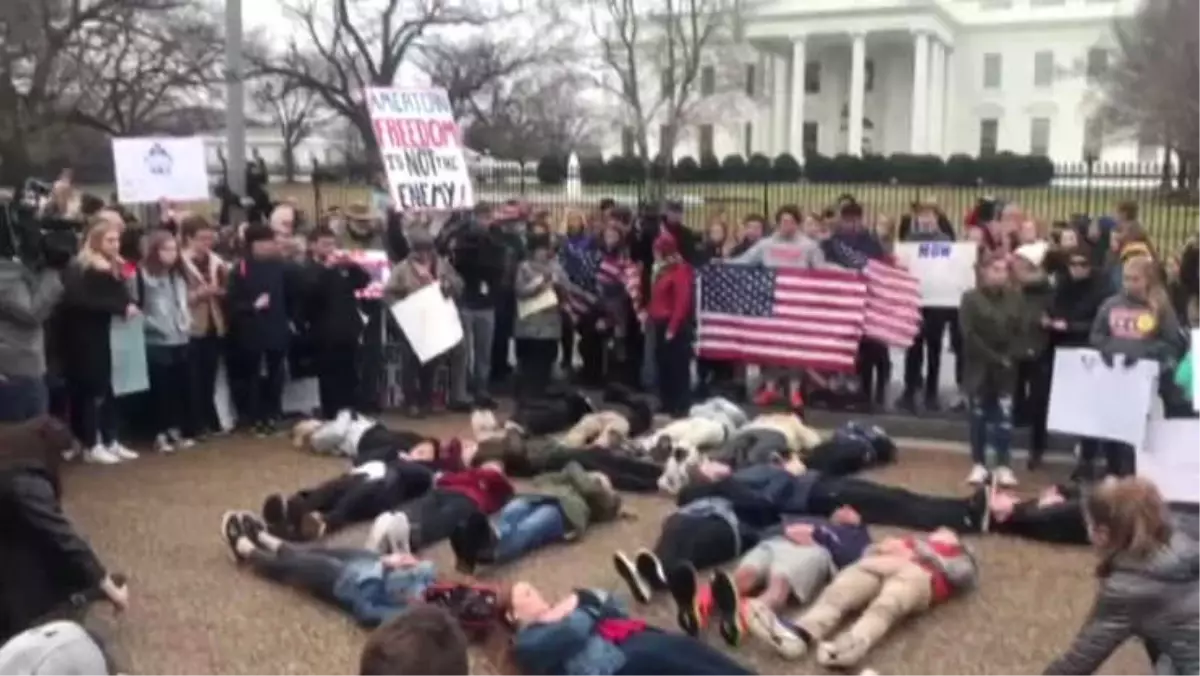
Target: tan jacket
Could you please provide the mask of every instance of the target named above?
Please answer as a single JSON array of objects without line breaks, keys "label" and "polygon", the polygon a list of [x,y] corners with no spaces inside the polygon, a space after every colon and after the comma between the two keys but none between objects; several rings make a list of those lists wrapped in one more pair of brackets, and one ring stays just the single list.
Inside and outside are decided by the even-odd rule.
[{"label": "tan jacket", "polygon": [[423,273],[412,257],[407,258],[395,266],[383,291],[384,298],[393,303],[401,300],[430,283],[440,282],[445,285],[449,297],[456,298],[460,295],[463,287],[462,280],[447,259],[439,256],[432,269],[432,278]]},{"label": "tan jacket", "polygon": [[787,441],[789,450],[798,453],[803,453],[812,449],[821,443],[821,438],[818,432],[806,426],[797,415],[786,413],[771,413],[757,416],[749,421],[740,431],[759,429],[773,430],[783,434]]},{"label": "tan jacket", "polygon": [[209,334],[211,328],[217,336],[224,336],[227,331],[227,323],[223,308],[222,298],[228,279],[228,264],[214,253],[210,252],[207,261],[208,268],[207,275],[202,275],[195,263],[192,252],[186,251],[183,257],[184,265],[188,277],[189,287],[194,290],[204,279],[211,279],[222,291],[221,295],[201,299],[197,299],[189,292],[189,306],[192,318],[190,334],[194,337],[203,337]]}]

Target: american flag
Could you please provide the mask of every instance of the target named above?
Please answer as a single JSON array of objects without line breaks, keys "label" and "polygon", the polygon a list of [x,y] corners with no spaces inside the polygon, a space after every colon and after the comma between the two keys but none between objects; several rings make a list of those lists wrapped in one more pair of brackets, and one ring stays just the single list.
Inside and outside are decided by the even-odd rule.
[{"label": "american flag", "polygon": [[641,272],[638,266],[628,261],[617,261],[604,258],[598,251],[591,249],[582,249],[563,247],[559,255],[559,261],[570,284],[567,296],[567,310],[576,317],[589,313],[599,298],[603,288],[610,285],[621,284],[630,298],[635,309],[641,309]]},{"label": "american flag", "polygon": [[859,344],[864,335],[889,345],[908,346],[916,334],[916,325],[911,319],[918,316],[919,298],[915,280],[906,272],[875,260],[862,271],[843,269],[795,270],[724,264],[707,265],[699,269],[700,292],[698,356],[703,358],[828,371],[851,371],[855,368]]}]

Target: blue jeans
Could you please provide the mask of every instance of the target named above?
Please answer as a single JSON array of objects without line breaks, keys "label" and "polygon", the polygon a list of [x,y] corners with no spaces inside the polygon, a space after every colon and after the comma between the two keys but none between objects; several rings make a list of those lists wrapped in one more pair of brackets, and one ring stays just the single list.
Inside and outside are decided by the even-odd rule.
[{"label": "blue jeans", "polygon": [[994,453],[994,466],[1009,467],[1011,463],[1012,407],[1012,396],[991,394],[975,396],[968,398],[970,442],[972,462],[979,465],[990,466],[987,460],[987,447],[991,446]]},{"label": "blue jeans", "polygon": [[511,562],[530,552],[547,545],[564,540],[566,533],[566,521],[556,500],[527,497],[519,497],[510,501],[497,515],[496,527],[498,539],[494,555],[496,564]]},{"label": "blue jeans", "polygon": [[495,310],[489,309],[460,309],[460,317],[463,329],[464,338],[452,356],[452,393],[456,401],[467,401],[472,397],[484,397],[488,395],[491,372],[492,347],[495,325]]},{"label": "blue jeans", "polygon": [[44,378],[40,376],[10,376],[0,376],[0,423],[19,423],[46,414],[49,406],[49,397],[47,385]]}]

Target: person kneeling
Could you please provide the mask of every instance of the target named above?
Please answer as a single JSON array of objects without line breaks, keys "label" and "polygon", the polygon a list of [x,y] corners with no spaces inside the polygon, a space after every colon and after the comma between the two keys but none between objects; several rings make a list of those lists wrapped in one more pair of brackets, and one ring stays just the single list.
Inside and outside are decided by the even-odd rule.
[{"label": "person kneeling", "polygon": [[512,586],[508,619],[516,628],[513,644],[513,657],[521,672],[531,674],[573,674],[578,676],[620,674],[704,676],[710,674],[755,674],[718,650],[690,636],[668,633],[629,616],[613,596],[601,590],[576,590],[552,606],[531,583],[519,582]]},{"label": "person kneeling", "polygon": [[349,613],[363,626],[376,626],[405,610],[410,604],[421,601],[425,591],[436,582],[436,570],[433,562],[421,561],[405,550],[383,556],[370,550],[323,548],[303,548],[290,545],[266,532],[266,526],[249,512],[228,512],[223,517],[222,532],[236,560],[245,563],[257,574],[280,583],[301,589],[323,601],[336,605]]},{"label": "person kneeling", "polygon": [[[788,647],[780,653],[795,658],[802,657],[806,646],[817,642],[817,661],[823,666],[845,668],[859,664],[881,638],[904,618],[921,613],[972,587],[977,580],[978,568],[972,553],[953,531],[942,528],[922,537],[888,538],[870,547],[859,561],[838,573],[817,599],[795,622],[796,635],[779,641]],[[832,641],[828,640],[848,614],[860,610],[861,614],[851,626]]]},{"label": "person kneeling", "polygon": [[562,471],[543,474],[534,478],[530,490],[507,503],[500,511],[494,529],[484,514],[475,511],[458,525],[451,537],[451,545],[456,557],[458,570],[472,575],[478,564],[504,564],[554,542],[571,541],[580,538],[591,524],[611,521],[620,514],[621,496],[614,491],[606,475],[598,472],[587,472],[578,462],[570,462]]}]

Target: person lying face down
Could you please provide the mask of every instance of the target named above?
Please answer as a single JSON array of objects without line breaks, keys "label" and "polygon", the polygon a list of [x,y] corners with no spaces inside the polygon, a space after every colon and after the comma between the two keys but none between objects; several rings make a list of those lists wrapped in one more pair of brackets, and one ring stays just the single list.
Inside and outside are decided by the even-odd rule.
[{"label": "person lying face down", "polygon": [[614,520],[620,515],[621,498],[603,473],[586,471],[578,462],[571,462],[561,471],[542,474],[534,478],[528,488],[507,503],[497,515],[494,527],[481,512],[475,512],[456,527],[450,538],[459,571],[472,574],[478,564],[503,564],[513,561],[530,552],[555,542],[574,541],[582,537],[590,525]]},{"label": "person lying face down", "polygon": [[750,674],[754,673],[716,649],[689,636],[665,632],[639,619],[631,618],[616,598],[604,591],[580,589],[551,604],[536,587],[526,582],[518,582],[511,587],[507,616],[515,631],[512,646],[514,660],[523,673],[536,674],[608,675],[622,673],[647,675],[687,674],[697,676],[712,674]]},{"label": "person lying face down", "polygon": [[[977,581],[978,567],[973,554],[953,530],[941,528],[926,535],[887,538],[867,548],[861,559],[840,571],[811,605],[798,616],[790,633],[782,623],[779,628],[786,630],[773,642],[780,654],[791,659],[798,659],[815,643],[817,662],[826,667],[849,668],[858,665],[885,634],[907,617],[920,614],[972,588]],[[834,633],[850,614],[859,613],[850,626],[834,638]]]}]

